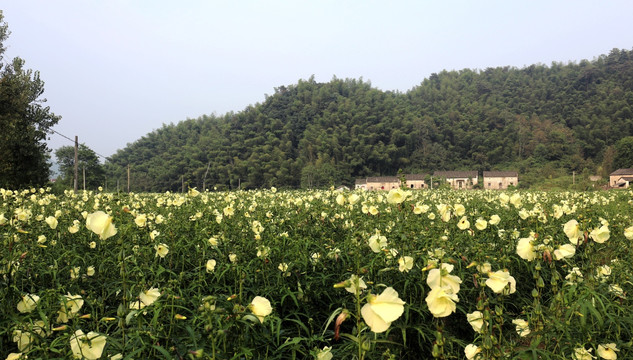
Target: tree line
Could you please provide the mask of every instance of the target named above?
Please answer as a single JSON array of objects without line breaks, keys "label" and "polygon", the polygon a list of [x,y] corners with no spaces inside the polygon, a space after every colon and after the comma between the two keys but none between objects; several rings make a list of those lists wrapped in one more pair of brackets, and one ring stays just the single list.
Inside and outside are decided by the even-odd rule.
[{"label": "tree line", "polygon": [[516,170],[527,176],[551,171],[588,172],[605,175],[617,168],[633,166],[630,145],[633,134],[633,51],[614,49],[607,55],[602,55],[591,61],[532,65],[522,68],[500,67],[477,70],[444,71],[433,74],[407,93],[378,90],[362,79],[333,79],[326,83],[318,83],[312,77],[292,85],[279,87],[261,103],[249,106],[242,111],[221,116],[209,115],[163,126],[118,151],[105,165],[109,177],[125,179],[130,164],[134,191],[179,191],[184,180],[187,186],[201,188],[316,187],[353,183],[355,178],[397,174],[398,170],[412,173],[439,170]]}]

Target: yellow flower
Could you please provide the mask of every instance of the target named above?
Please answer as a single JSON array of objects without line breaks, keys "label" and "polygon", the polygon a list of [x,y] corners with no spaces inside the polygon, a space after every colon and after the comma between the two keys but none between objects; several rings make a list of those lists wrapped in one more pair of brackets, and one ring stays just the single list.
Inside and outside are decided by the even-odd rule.
[{"label": "yellow flower", "polygon": [[322,350],[319,350],[316,356],[316,360],[330,360],[333,358],[333,354],[331,352],[331,347],[329,347],[325,346]]},{"label": "yellow flower", "polygon": [[97,211],[97,212],[87,215],[86,220],[86,227],[90,230],[99,235],[100,239],[103,240],[115,235],[117,232],[116,228],[112,222],[112,217],[102,211]]},{"label": "yellow flower", "polygon": [[509,202],[517,208],[521,207],[521,198],[519,194],[517,192],[510,197]]},{"label": "yellow flower", "polygon": [[448,289],[451,294],[456,294],[459,292],[462,281],[458,276],[454,275],[450,275],[450,273],[455,267],[451,264],[442,263],[439,269],[434,269],[430,270],[427,279],[427,283],[431,289],[440,288]]},{"label": "yellow flower", "polygon": [[412,257],[408,256],[404,256],[398,259],[399,267],[399,271],[402,272],[406,272],[410,271],[413,267],[414,260]]},{"label": "yellow flower", "polygon": [[481,231],[487,228],[487,226],[488,222],[482,218],[478,218],[476,221],[475,226],[477,229]]},{"label": "yellow flower", "polygon": [[84,301],[80,295],[73,295],[69,294],[63,296],[62,306],[58,313],[57,322],[66,323],[68,322],[68,319],[72,318],[76,315],[83,305]]},{"label": "yellow flower", "polygon": [[457,227],[461,230],[465,230],[469,228],[470,226],[470,224],[465,215],[459,221],[457,225]]},{"label": "yellow flower", "polygon": [[554,259],[556,260],[560,260],[564,258],[570,258],[574,256],[575,252],[576,249],[574,245],[570,244],[565,244],[561,246],[560,246],[555,250],[554,251]]},{"label": "yellow flower", "polygon": [[467,320],[472,327],[474,331],[480,333],[484,324],[483,315],[484,314],[479,311],[474,311],[474,312],[466,314],[467,318]]},{"label": "yellow flower", "polygon": [[509,289],[508,293],[511,294],[516,291],[516,280],[510,275],[508,271],[502,270],[497,271],[489,273],[489,277],[486,281],[485,284],[489,287],[496,293],[502,293],[508,284],[509,285]]},{"label": "yellow flower", "polygon": [[616,351],[620,350],[617,348],[615,343],[610,343],[608,344],[604,344],[598,345],[597,353],[600,357],[604,359],[611,360],[617,359],[617,356]]},{"label": "yellow flower", "polygon": [[232,263],[236,263],[237,261],[237,255],[233,253],[230,253],[228,257],[230,262]]},{"label": "yellow flower", "polygon": [[70,270],[70,278],[73,280],[78,278],[81,267],[72,267]]},{"label": "yellow flower", "polygon": [[528,322],[522,319],[515,319],[511,322],[516,326],[516,332],[517,332],[519,336],[524,337],[530,334],[531,331],[530,331]]},{"label": "yellow flower", "polygon": [[456,216],[463,216],[465,213],[465,207],[461,204],[455,204],[453,207],[453,209],[455,213]]},{"label": "yellow flower", "polygon": [[625,229],[624,230],[624,234],[625,238],[629,240],[633,240],[633,226],[631,226]]},{"label": "yellow flower", "polygon": [[350,279],[345,282],[345,284],[349,284],[349,286],[345,287],[345,290],[353,294],[356,294],[357,290],[359,292],[367,288],[366,284],[363,280],[362,277],[358,277],[357,275],[351,275]]},{"label": "yellow flower", "polygon": [[86,269],[86,275],[89,276],[93,276],[95,274],[95,270],[94,266],[88,266]]},{"label": "yellow flower", "polygon": [[106,337],[95,332],[89,332],[88,334],[84,334],[82,330],[77,330],[71,338],[70,343],[74,358],[79,359],[88,359],[92,360],[100,358],[106,343]]},{"label": "yellow flower", "polygon": [[169,251],[169,247],[166,244],[162,243],[160,244],[155,246],[155,247],[156,252],[155,257],[161,256],[159,257],[163,258],[167,255]]},{"label": "yellow flower", "polygon": [[583,347],[579,348],[575,348],[572,357],[575,360],[590,360],[594,358],[596,356],[592,356],[590,352],[594,349],[586,349]]},{"label": "yellow flower", "polygon": [[386,331],[393,321],[397,320],[404,312],[404,306],[405,302],[400,299],[396,290],[391,287],[387,287],[379,296],[369,295],[368,298],[368,303],[363,306],[361,310],[361,314],[364,320],[374,333],[379,333]]},{"label": "yellow flower", "polygon": [[472,360],[476,359],[476,356],[482,351],[481,347],[477,346],[473,344],[469,344],[464,348],[465,355],[468,360]]},{"label": "yellow flower", "polygon": [[7,356],[6,360],[15,360],[24,359],[28,358],[28,356],[21,354],[23,353],[11,353]]},{"label": "yellow flower", "polygon": [[499,195],[499,200],[502,205],[507,205],[510,199],[508,195],[504,193],[503,193]]},{"label": "yellow flower", "polygon": [[604,225],[599,228],[592,230],[589,236],[597,243],[603,243],[608,240],[610,236],[610,232],[608,228],[608,226]]},{"label": "yellow flower", "polygon": [[406,199],[407,195],[402,189],[398,188],[399,189],[391,189],[388,194],[387,197],[387,202],[391,204],[398,204],[402,203]]},{"label": "yellow flower", "polygon": [[154,303],[161,295],[160,291],[156,288],[151,288],[151,289],[143,291],[139,294],[139,298],[141,302],[144,306],[148,306]]},{"label": "yellow flower", "polygon": [[456,306],[455,302],[459,301],[457,294],[450,293],[450,289],[440,287],[436,287],[431,290],[428,294],[425,300],[430,311],[434,317],[445,317],[450,315],[456,310]]},{"label": "yellow flower", "polygon": [[206,262],[206,272],[209,273],[213,272],[215,268],[216,264],[216,260],[212,259],[211,259]]},{"label": "yellow flower", "polygon": [[29,313],[33,311],[36,307],[38,302],[39,302],[40,298],[38,295],[31,294],[27,294],[23,296],[22,295],[22,299],[17,305],[17,309],[22,313]]},{"label": "yellow flower", "polygon": [[497,225],[499,224],[501,219],[500,218],[499,216],[495,214],[490,217],[489,224],[492,225]]},{"label": "yellow flower", "polygon": [[377,232],[369,238],[368,243],[371,249],[374,253],[380,253],[382,249],[383,249],[388,245],[386,237],[379,234],[381,233]]},{"label": "yellow flower", "polygon": [[56,229],[57,225],[58,225],[58,221],[55,217],[51,216],[50,216],[46,218],[45,221],[49,226],[52,229]]},{"label": "yellow flower", "polygon": [[147,222],[147,216],[144,214],[138,214],[134,220],[135,224],[139,227],[145,227]]},{"label": "yellow flower", "polygon": [[570,242],[575,245],[578,245],[578,241],[582,236],[582,232],[580,231],[578,222],[575,220],[571,220],[564,224],[564,225],[563,229]]},{"label": "yellow flower", "polygon": [[265,298],[260,296],[256,296],[248,306],[251,312],[259,319],[262,324],[265,318],[265,317],[272,313],[272,307],[270,301]]},{"label": "yellow flower", "polygon": [[352,205],[356,204],[360,199],[360,198],[361,197],[356,194],[352,194],[347,198],[348,202]]},{"label": "yellow flower", "polygon": [[12,334],[13,338],[13,342],[15,342],[17,346],[19,351],[26,351],[30,349],[34,340],[35,340],[35,336],[31,332],[19,330],[14,330]]},{"label": "yellow flower", "polygon": [[345,203],[346,198],[345,197],[343,194],[338,194],[336,198],[336,201],[338,205],[343,206]]},{"label": "yellow flower", "polygon": [[537,256],[534,245],[531,242],[535,239],[530,237],[519,239],[516,252],[523,259],[530,261],[534,260]]}]

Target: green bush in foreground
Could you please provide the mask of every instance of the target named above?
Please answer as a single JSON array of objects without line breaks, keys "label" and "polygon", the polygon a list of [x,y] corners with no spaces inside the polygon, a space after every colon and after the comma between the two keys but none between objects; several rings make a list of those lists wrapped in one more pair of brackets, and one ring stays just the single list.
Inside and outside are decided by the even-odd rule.
[{"label": "green bush in foreground", "polygon": [[137,359],[143,358],[230,359],[342,358],[347,359],[551,359],[628,358],[632,357],[631,243],[633,239],[632,192],[560,192],[422,191],[360,192],[264,190],[260,191],[169,194],[66,193],[58,197],[43,190],[0,191],[0,233],[3,241],[0,250],[0,358],[36,358]]}]

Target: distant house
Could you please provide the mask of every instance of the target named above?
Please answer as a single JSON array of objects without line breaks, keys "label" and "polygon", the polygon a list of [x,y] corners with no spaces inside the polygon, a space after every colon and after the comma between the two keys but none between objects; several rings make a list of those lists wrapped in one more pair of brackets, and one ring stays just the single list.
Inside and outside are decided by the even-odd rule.
[{"label": "distant house", "polygon": [[366,179],[356,179],[355,182],[355,189],[360,189],[367,190],[367,185],[366,187],[367,181]]},{"label": "distant house", "polygon": [[483,171],[483,185],[484,189],[506,189],[510,186],[518,186],[518,172],[514,171]]},{"label": "distant house", "polygon": [[[364,179],[355,179],[355,189],[374,190],[388,190],[400,188],[401,184],[400,178],[396,176],[384,176],[380,177],[368,177]],[[406,187],[410,189],[422,189],[428,187],[424,180],[427,175],[423,174],[406,174],[404,175]]]},{"label": "distant house", "polygon": [[478,171],[434,171],[434,177],[439,178],[444,178],[450,185],[454,189],[471,189],[478,184]]},{"label": "distant house", "polygon": [[406,184],[407,188],[412,189],[420,189],[427,188],[427,184],[425,182],[425,178],[428,175],[424,174],[406,174],[404,175],[406,182]]},{"label": "distant house", "polygon": [[400,187],[400,179],[395,176],[386,176],[382,177],[368,177],[366,180],[366,190],[386,190],[395,189]]},{"label": "distant house", "polygon": [[633,181],[633,168],[628,168],[626,169],[619,169],[613,172],[609,176],[609,186],[613,188],[628,188]]}]

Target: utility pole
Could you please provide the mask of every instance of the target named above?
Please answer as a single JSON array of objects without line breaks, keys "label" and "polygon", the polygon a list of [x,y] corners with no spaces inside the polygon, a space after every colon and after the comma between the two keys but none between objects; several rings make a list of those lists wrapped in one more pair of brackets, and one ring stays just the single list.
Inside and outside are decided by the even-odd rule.
[{"label": "utility pole", "polygon": [[83,168],[83,189],[85,192],[86,188],[85,173],[85,165]]},{"label": "utility pole", "polygon": [[210,161],[209,161],[207,166],[206,171],[203,178],[203,185],[202,190],[203,192],[206,191],[206,179],[209,169],[210,165]]},{"label": "utility pole", "polygon": [[75,136],[74,157],[74,192],[77,192],[78,188],[78,136]]},{"label": "utility pole", "polygon": [[130,166],[128,163],[127,172],[127,191],[129,194],[130,190]]}]

